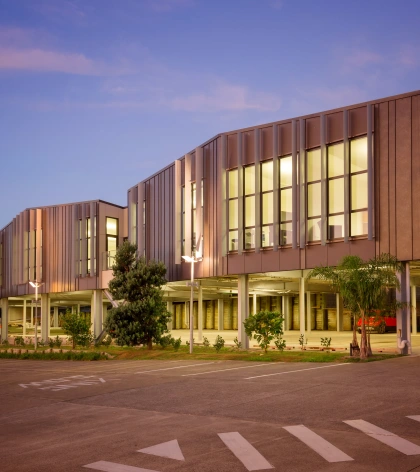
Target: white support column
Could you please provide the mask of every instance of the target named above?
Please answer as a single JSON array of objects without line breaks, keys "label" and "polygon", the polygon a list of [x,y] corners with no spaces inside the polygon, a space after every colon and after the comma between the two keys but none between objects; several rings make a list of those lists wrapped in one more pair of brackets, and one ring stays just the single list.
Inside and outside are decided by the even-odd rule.
[{"label": "white support column", "polygon": [[254,292],[253,297],[253,313],[251,314],[256,314],[257,312],[257,296]]},{"label": "white support column", "polygon": [[[396,318],[397,322],[397,346],[401,351],[402,354],[411,354],[411,336],[410,323],[411,319],[410,314],[410,308],[406,306],[405,307],[398,309]],[[403,271],[398,276],[400,283],[400,290],[396,292],[397,301],[410,305],[410,272],[409,263],[405,262]],[[407,341],[408,345],[404,347],[400,348],[402,341]]]},{"label": "white support column", "polygon": [[218,329],[219,331],[223,331],[224,327],[224,300],[222,299],[218,299]]},{"label": "white support column", "polygon": [[92,290],[91,307],[91,331],[96,338],[101,334],[103,327],[103,307],[102,290]]},{"label": "white support column", "polygon": [[167,326],[167,328],[170,332],[172,330],[173,320],[173,302],[171,301],[167,301],[167,311],[171,314],[171,318],[169,322],[168,320]]},{"label": "white support column", "polygon": [[307,329],[308,333],[310,333],[312,328],[312,306],[311,293],[309,292],[307,292],[307,300],[306,298],[307,304],[307,308],[306,306],[307,314],[306,312],[307,320]]},{"label": "white support column", "polygon": [[1,307],[1,340],[3,341],[8,339],[8,318],[9,312],[8,314],[9,309],[8,298],[3,298],[0,305]]},{"label": "white support column", "polygon": [[417,316],[416,295],[416,286],[412,286],[411,289],[411,320],[412,334],[417,334]]},{"label": "white support column", "polygon": [[289,296],[287,295],[283,295],[281,300],[282,304],[282,311],[284,319],[283,328],[284,332],[289,330],[289,303],[290,305]]},{"label": "white support column", "polygon": [[26,312],[27,306],[26,299],[23,299],[22,317],[23,335],[25,338],[26,334]]},{"label": "white support column", "polygon": [[49,294],[40,294],[41,306],[41,330],[40,339],[47,343],[50,336],[50,299]]},{"label": "white support column", "polygon": [[301,276],[299,286],[299,304],[300,326],[300,334],[306,335],[305,334],[305,282],[305,278]]},{"label": "white support column", "polygon": [[201,284],[200,283],[198,290],[198,342],[202,342],[203,338],[203,292]]},{"label": "white support column", "polygon": [[58,306],[54,306],[54,317],[53,324],[54,328],[58,328],[59,322],[59,310]]},{"label": "white support column", "polygon": [[343,331],[343,300],[339,293],[337,293],[336,296],[336,306],[337,326],[337,332],[342,331]]},{"label": "white support column", "polygon": [[242,344],[242,349],[249,349],[249,339],[246,334],[243,323],[249,316],[249,282],[248,275],[239,275],[238,278],[238,339]]},{"label": "white support column", "polygon": [[[189,329],[189,303],[187,300],[185,303],[184,319],[184,323],[182,323],[182,325],[185,324]],[[182,326],[181,327],[182,329]]]}]

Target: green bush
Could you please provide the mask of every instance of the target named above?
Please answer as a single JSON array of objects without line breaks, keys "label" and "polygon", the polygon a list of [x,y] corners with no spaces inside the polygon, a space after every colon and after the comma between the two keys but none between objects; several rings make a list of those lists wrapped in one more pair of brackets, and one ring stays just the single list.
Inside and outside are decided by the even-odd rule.
[{"label": "green bush", "polygon": [[62,328],[66,335],[68,335],[72,344],[73,349],[78,345],[85,347],[87,347],[92,343],[94,338],[90,331],[90,322],[85,319],[80,313],[72,313],[68,311],[63,317],[62,322]]},{"label": "green bush", "polygon": [[205,347],[209,347],[210,345],[210,343],[207,337],[203,337],[203,346]]},{"label": "green bush", "polygon": [[261,311],[253,315],[251,315],[244,322],[245,331],[248,337],[255,339],[260,347],[266,353],[271,341],[280,339],[283,334],[283,324],[284,318],[279,312]]},{"label": "green bush", "polygon": [[160,337],[158,344],[164,349],[169,346],[173,345],[173,337],[169,334]]},{"label": "green bush", "polygon": [[101,343],[101,344],[105,346],[109,346],[112,342],[112,339],[110,335],[106,335],[108,336],[105,336]]},{"label": "green bush", "polygon": [[216,350],[218,353],[224,346],[225,342],[223,338],[219,335],[216,337],[215,344],[214,343],[213,346]]},{"label": "green bush", "polygon": [[24,346],[25,344],[24,338],[21,336],[16,336],[14,340],[14,344],[17,346]]},{"label": "green bush", "polygon": [[178,350],[181,345],[181,338],[175,339],[173,337],[172,345],[175,351],[179,351]]},{"label": "green bush", "polygon": [[236,349],[240,350],[242,348],[242,344],[238,339],[236,336],[233,341],[235,345]]}]

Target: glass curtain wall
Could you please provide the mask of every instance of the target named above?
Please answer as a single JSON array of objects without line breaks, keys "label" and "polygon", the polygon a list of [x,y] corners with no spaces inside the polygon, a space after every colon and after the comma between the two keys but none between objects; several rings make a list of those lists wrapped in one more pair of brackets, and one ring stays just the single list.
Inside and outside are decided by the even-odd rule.
[{"label": "glass curtain wall", "polygon": [[292,212],[293,208],[292,187],[293,180],[292,179],[292,156],[288,155],[280,158],[280,167],[279,165],[280,173],[280,245],[287,245],[292,244]]},{"label": "glass curtain wall", "polygon": [[339,143],[328,146],[327,150],[328,168],[328,240],[343,238],[344,236],[344,155],[344,143]]},{"label": "glass curtain wall", "polygon": [[321,150],[318,148],[306,152],[307,159],[306,166],[307,174],[307,239],[309,242],[320,241],[321,237]]},{"label": "glass curtain wall", "polygon": [[255,165],[244,167],[244,238],[244,249],[255,249]]},{"label": "glass curtain wall", "polygon": [[262,247],[269,247],[273,246],[273,199],[273,161],[269,161],[261,163],[261,185],[262,199],[261,197],[262,205],[262,230],[261,239]]},{"label": "glass curtain wall", "polygon": [[229,251],[238,251],[238,171],[239,170],[235,169],[228,172],[228,188],[229,210]]},{"label": "glass curtain wall", "polygon": [[368,231],[368,179],[367,168],[368,164],[367,151],[367,137],[350,140],[350,182],[351,196],[350,200],[351,208],[350,231],[351,236],[367,235]]}]

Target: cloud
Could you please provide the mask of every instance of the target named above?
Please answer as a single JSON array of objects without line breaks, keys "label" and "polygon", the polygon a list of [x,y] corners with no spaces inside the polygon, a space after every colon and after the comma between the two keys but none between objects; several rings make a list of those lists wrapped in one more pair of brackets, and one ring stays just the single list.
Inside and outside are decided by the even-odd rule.
[{"label": "cloud", "polygon": [[354,50],[349,54],[344,56],[344,65],[352,67],[363,67],[369,65],[376,64],[380,64],[385,62],[385,58],[381,55],[367,50]]},{"label": "cloud", "polygon": [[157,12],[167,12],[175,10],[179,8],[191,7],[195,4],[194,0],[146,0],[147,7]]},{"label": "cloud", "polygon": [[31,8],[45,17],[53,21],[64,22],[74,21],[77,23],[83,23],[86,19],[86,11],[80,6],[78,1],[64,0],[59,1],[55,0],[39,0],[31,2]]},{"label": "cloud", "polygon": [[268,111],[276,111],[280,109],[281,105],[281,101],[279,97],[262,92],[253,92],[246,86],[221,83],[212,88],[207,92],[175,97],[168,102],[173,109],[191,112],[196,111],[208,112],[229,111],[243,111],[247,110]]}]

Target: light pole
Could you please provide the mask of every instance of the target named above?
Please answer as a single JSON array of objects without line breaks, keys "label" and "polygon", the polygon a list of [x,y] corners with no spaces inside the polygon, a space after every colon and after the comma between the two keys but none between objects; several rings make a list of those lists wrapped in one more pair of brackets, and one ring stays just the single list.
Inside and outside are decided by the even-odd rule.
[{"label": "light pole", "polygon": [[36,305],[35,322],[35,338],[34,345],[35,351],[37,348],[37,332],[38,304],[38,288],[42,286],[44,284],[41,282],[39,282],[35,280],[36,281],[30,281],[29,283],[31,286],[35,288]]},{"label": "light pole", "polygon": [[202,260],[201,254],[197,252],[194,256],[181,256],[185,261],[191,263],[191,279],[190,284],[191,288],[190,297],[190,314],[189,316],[190,320],[189,325],[190,323],[190,347],[189,351],[191,355],[193,352],[193,330],[194,326],[193,315],[194,288],[194,263]]}]

